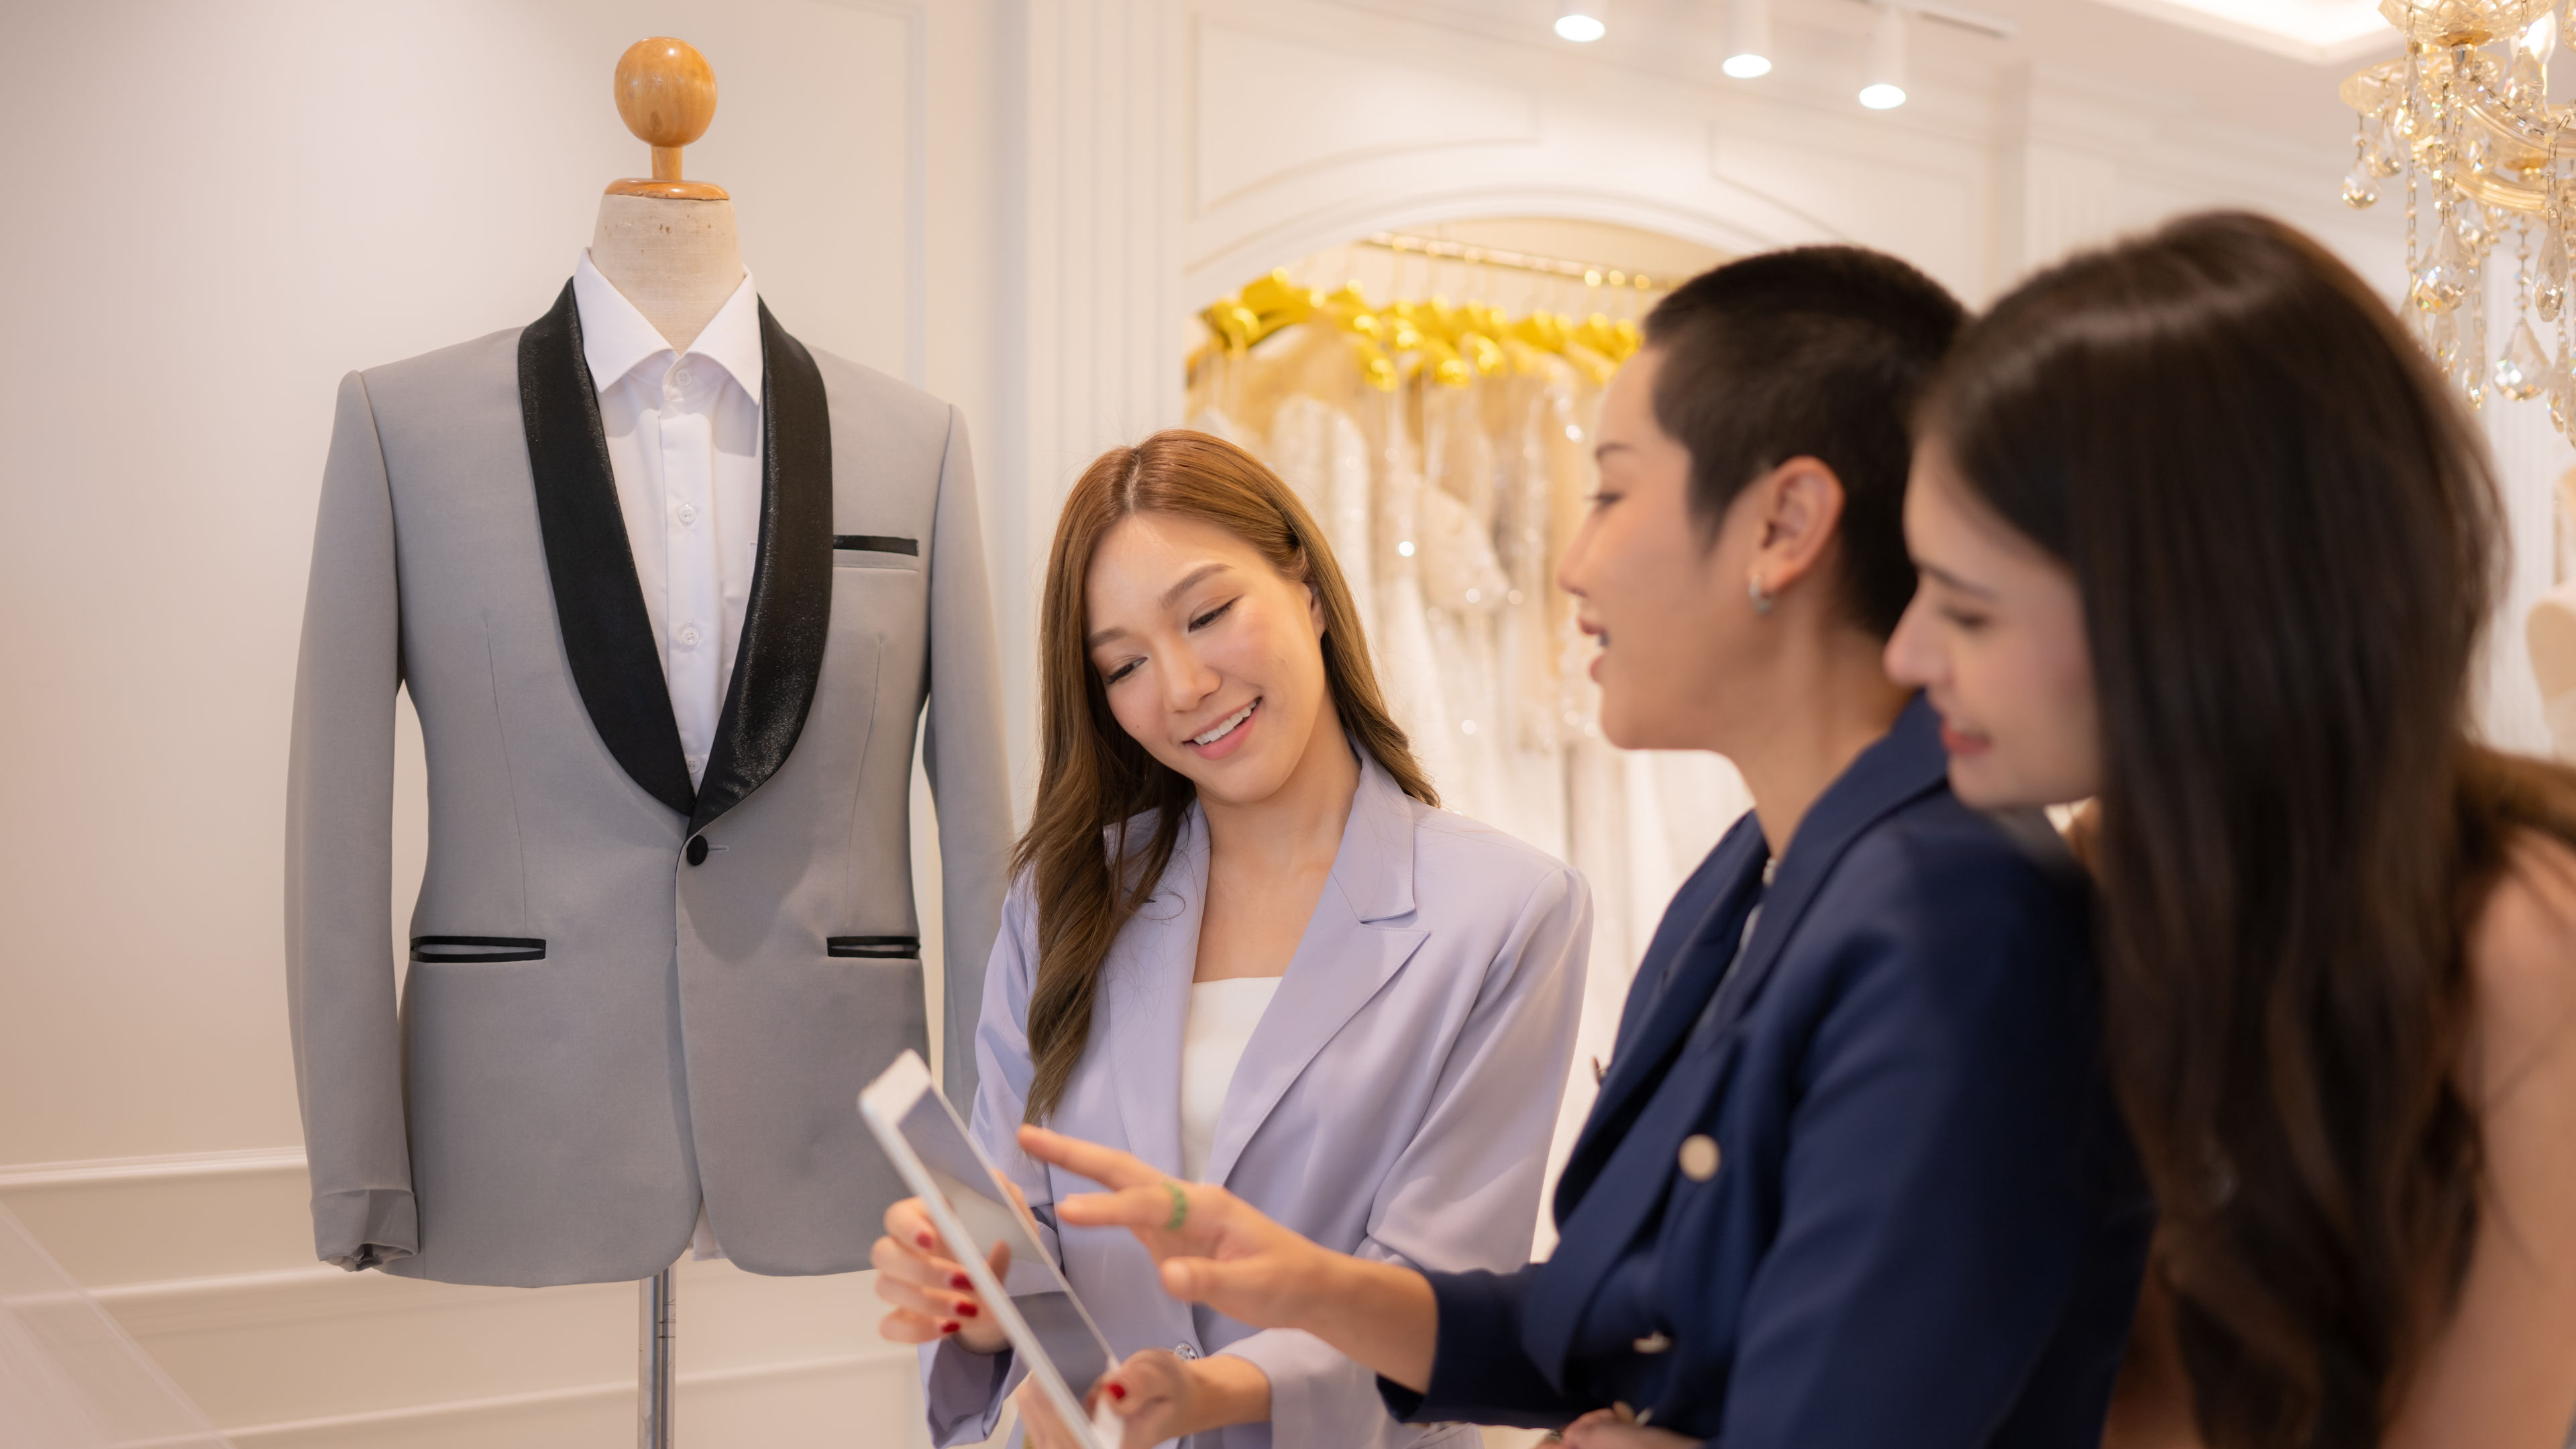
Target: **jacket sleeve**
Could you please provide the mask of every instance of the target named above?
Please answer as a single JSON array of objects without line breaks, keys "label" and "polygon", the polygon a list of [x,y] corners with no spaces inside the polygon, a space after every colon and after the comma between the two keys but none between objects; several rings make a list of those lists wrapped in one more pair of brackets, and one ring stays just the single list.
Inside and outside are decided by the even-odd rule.
[{"label": "jacket sleeve", "polygon": [[342,381],[322,488],[292,711],[285,863],[285,951],[291,1038],[309,1167],[317,1256],[352,1272],[411,1257],[419,1243],[406,1137],[391,921],[391,839],[395,694],[401,679],[399,601],[394,522],[388,478],[363,378],[353,373]]},{"label": "jacket sleeve", "polygon": [[952,1103],[976,1100],[977,1032],[986,971],[1004,895],[1012,822],[998,658],[985,548],[969,446],[962,417],[951,407],[930,548],[930,623],[924,765],[936,807],[943,885],[943,1086]]},{"label": "jacket sleeve", "polygon": [[1782,1174],[1778,1235],[1749,1280],[1721,1440],[1733,1449],[1853,1449],[1899,1443],[1933,1449],[1984,1445],[2020,1394],[2067,1311],[2099,1213],[2083,1167],[2097,1103],[2095,1014],[2079,898],[2053,890],[2036,870],[1989,852],[1947,851],[1897,838],[1887,848],[1908,852],[1885,915],[1850,933],[1837,952],[1838,987],[1805,1055]]},{"label": "jacket sleeve", "polygon": [[1375,1382],[1386,1411],[1404,1423],[1458,1420],[1512,1427],[1560,1428],[1589,1407],[1552,1387],[1548,1373],[1527,1355],[1522,1332],[1528,1294],[1543,1265],[1529,1263],[1511,1272],[1430,1272],[1425,1275],[1433,1290],[1439,1329],[1429,1384],[1420,1394],[1381,1377]]},{"label": "jacket sleeve", "polygon": [[[1518,1269],[1527,1264],[1537,1218],[1545,1160],[1572,1055],[1591,929],[1590,897],[1580,875],[1561,867],[1532,893],[1488,971],[1480,995],[1443,1061],[1429,1111],[1376,1192],[1366,1237],[1355,1255],[1434,1271],[1433,1278],[1463,1269]],[[1223,1348],[1262,1367],[1271,1388],[1271,1442],[1275,1449],[1313,1449],[1372,1441],[1388,1412],[1375,1374],[1302,1330],[1259,1330]]]},{"label": "jacket sleeve", "polygon": [[[1059,1254],[1054,1235],[1052,1190],[1047,1174],[1018,1150],[1015,1135],[1022,1118],[1033,1071],[1024,1025],[1036,964],[1034,903],[1024,882],[1004,902],[981,998],[983,1012],[972,1028],[979,1080],[971,1110],[970,1133],[980,1149],[1020,1188],[1039,1223],[1043,1247],[1052,1255]],[[972,1352],[951,1339],[919,1346],[930,1434],[936,1446],[982,1443],[995,1432],[1005,1399],[1025,1375],[1009,1348],[990,1356]]]}]

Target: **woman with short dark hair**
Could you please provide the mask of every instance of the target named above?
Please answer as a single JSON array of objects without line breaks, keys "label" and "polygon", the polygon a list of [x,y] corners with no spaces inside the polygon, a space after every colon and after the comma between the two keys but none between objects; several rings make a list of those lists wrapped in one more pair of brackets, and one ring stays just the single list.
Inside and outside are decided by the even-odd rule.
[{"label": "woman with short dark hair", "polygon": [[[2352,272],[2295,230],[2251,215],[2206,215],[2065,264],[2028,282],[1967,331],[1925,406],[1906,527],[1924,585],[1887,651],[1891,674],[1923,686],[1943,718],[1957,797],[1986,808],[2094,799],[2087,852],[2100,883],[2110,1065],[2163,1214],[2149,1301],[2112,1442],[2205,1443],[2217,1449],[2355,1449],[2376,1445],[2558,1449],[2576,1403],[2576,775],[2477,743],[2468,684],[2500,569],[2500,504],[2477,432],[2392,314]],[[2177,1358],[2187,1388],[2154,1373]]]}]

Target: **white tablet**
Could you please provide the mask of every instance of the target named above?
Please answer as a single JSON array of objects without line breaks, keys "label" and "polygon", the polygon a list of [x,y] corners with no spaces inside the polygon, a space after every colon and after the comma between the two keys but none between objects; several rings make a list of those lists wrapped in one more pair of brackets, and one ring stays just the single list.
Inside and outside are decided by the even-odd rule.
[{"label": "white tablet", "polygon": [[[859,1113],[950,1245],[961,1245],[955,1256],[1029,1373],[1086,1449],[1119,1449],[1123,1426],[1104,1398],[1096,1415],[1085,1415],[1080,1395],[1117,1363],[1114,1352],[1043,1245],[1036,1222],[1008,1189],[1005,1178],[975,1145],[960,1118],[935,1085],[921,1056],[908,1050],[858,1096]],[[996,1282],[987,1261],[997,1242],[1011,1247],[1006,1277]]]}]

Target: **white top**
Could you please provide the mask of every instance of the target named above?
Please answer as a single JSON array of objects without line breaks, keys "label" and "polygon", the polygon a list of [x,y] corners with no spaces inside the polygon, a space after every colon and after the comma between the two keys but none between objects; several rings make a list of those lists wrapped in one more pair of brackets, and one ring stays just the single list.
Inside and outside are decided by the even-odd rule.
[{"label": "white top", "polygon": [[1273,998],[1281,977],[1252,977],[1193,983],[1182,1051],[1180,1103],[1182,1160],[1185,1179],[1201,1181],[1211,1156],[1219,1118],[1229,1086],[1249,1040]]},{"label": "white top", "polygon": [[585,358],[598,394],[607,451],[644,600],[661,655],[687,767],[693,784],[701,784],[727,687],[756,563],[762,486],[762,356],[756,291],[749,274],[682,356],[594,266],[585,248],[573,278]]}]

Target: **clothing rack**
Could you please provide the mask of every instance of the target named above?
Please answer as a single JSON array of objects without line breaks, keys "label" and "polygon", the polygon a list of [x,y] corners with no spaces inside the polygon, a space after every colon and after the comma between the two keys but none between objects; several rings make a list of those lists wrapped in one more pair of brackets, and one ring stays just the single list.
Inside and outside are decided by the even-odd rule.
[{"label": "clothing rack", "polygon": [[1361,244],[1405,254],[1416,254],[1435,259],[1460,261],[1472,265],[1528,271],[1580,281],[1589,287],[1611,287],[1645,292],[1662,289],[1646,272],[1614,267],[1604,263],[1560,258],[1403,233],[1381,231],[1364,238]]}]

